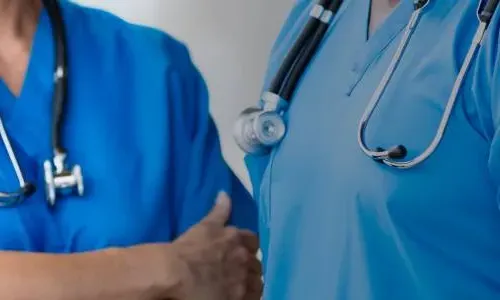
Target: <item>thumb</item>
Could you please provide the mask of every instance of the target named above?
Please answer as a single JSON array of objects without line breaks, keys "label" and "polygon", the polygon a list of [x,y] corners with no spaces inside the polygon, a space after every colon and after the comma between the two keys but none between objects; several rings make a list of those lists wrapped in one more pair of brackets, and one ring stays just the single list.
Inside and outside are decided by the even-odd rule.
[{"label": "thumb", "polygon": [[227,194],[223,192],[220,192],[216,200],[215,204],[211,211],[204,220],[208,222],[224,226],[229,219],[231,210],[231,201]]}]

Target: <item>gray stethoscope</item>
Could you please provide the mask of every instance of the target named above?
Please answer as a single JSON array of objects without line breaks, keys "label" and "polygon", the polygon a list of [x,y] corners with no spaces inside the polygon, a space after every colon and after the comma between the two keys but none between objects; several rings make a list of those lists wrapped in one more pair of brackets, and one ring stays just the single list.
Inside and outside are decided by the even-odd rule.
[{"label": "gray stethoscope", "polygon": [[[66,168],[65,161],[67,153],[61,143],[61,135],[64,116],[64,106],[67,100],[67,87],[68,83],[67,74],[67,59],[65,29],[60,6],[57,0],[42,0],[51,21],[53,35],[55,42],[55,63],[54,82],[52,136],[53,156],[52,160],[46,160],[43,165],[44,169],[45,188],[47,201],[51,207],[55,205],[57,196],[60,194],[65,195],[76,192],[79,196],[83,195],[84,189],[82,172],[80,166],[76,165],[70,170]],[[0,135],[4,144],[20,185],[20,189],[15,192],[0,192],[0,207],[12,206],[20,203],[33,194],[36,190],[36,186],[32,183],[26,182],[2,122],[0,118]]]},{"label": "gray stethoscope", "polygon": [[[260,155],[268,154],[284,137],[286,132],[286,125],[282,117],[288,107],[299,80],[321,42],[330,23],[340,7],[342,0],[332,1],[318,1],[310,13],[310,19],[287,55],[272,81],[269,89],[261,95],[261,108],[248,108],[242,112],[235,126],[235,139],[242,150],[249,154]],[[408,169],[420,164],[434,153],[442,139],[462,84],[476,53],[480,47],[486,31],[500,0],[488,0],[485,5],[480,5],[478,12],[479,25],[467,54],[456,79],[436,134],[429,146],[419,156],[407,161],[401,161],[407,156],[407,148],[403,145],[398,145],[386,150],[382,148],[371,149],[366,145],[364,136],[369,121],[388,85],[402,57],[421,16],[422,12],[431,0],[414,0],[414,11],[403,34],[402,39],[381,81],[372,96],[359,122],[358,135],[358,142],[361,149],[365,154],[374,160],[395,168]]]}]

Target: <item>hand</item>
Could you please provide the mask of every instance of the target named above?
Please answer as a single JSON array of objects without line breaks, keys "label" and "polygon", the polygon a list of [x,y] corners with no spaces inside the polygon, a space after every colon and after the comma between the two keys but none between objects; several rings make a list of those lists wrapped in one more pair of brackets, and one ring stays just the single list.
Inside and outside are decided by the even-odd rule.
[{"label": "hand", "polygon": [[258,245],[257,237],[251,232],[225,226],[230,214],[231,206],[229,198],[224,195],[219,195],[216,204],[207,217],[170,245],[175,257],[182,263],[177,271],[181,275],[180,286],[174,298],[178,300],[249,300],[260,299],[262,287],[261,276],[261,266],[256,256]]}]

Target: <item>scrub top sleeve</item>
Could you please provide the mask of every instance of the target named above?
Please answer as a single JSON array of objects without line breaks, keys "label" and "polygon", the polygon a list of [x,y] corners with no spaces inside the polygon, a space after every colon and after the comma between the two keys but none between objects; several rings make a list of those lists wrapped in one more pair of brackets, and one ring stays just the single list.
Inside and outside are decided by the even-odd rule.
[{"label": "scrub top sleeve", "polygon": [[257,232],[257,212],[256,205],[251,196],[225,162],[221,152],[220,142],[216,125],[210,115],[207,87],[200,73],[192,62],[185,48],[176,59],[176,65],[167,77],[171,80],[169,84],[175,92],[170,93],[175,102],[176,129],[174,135],[181,133],[174,141],[178,150],[175,165],[178,192],[176,194],[174,206],[177,221],[176,228],[176,236],[180,235],[204,218],[211,209],[219,192],[226,192],[232,198],[232,212],[229,223],[238,227],[248,229]]},{"label": "scrub top sleeve", "polygon": [[[481,51],[478,58],[478,68],[476,69],[474,81],[475,81],[474,91],[477,99],[479,111],[491,111],[491,114],[484,118],[483,125],[485,135],[491,140],[491,144],[488,165],[492,178],[500,189],[500,46],[500,37],[499,33],[500,27],[500,13],[497,12],[494,17],[491,23]],[[496,200],[500,203],[500,193]]]}]

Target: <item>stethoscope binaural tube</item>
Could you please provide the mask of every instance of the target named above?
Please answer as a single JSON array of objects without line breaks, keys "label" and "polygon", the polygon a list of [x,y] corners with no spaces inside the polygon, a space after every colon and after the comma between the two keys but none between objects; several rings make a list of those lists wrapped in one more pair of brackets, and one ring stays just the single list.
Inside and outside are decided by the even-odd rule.
[{"label": "stethoscope binaural tube", "polygon": [[269,89],[262,94],[261,101],[262,107],[244,110],[240,115],[234,127],[234,138],[241,149],[247,153],[258,155],[265,155],[282,140],[286,132],[286,125],[283,119],[283,112],[287,109],[299,81],[322,40],[331,22],[341,5],[342,0],[321,0],[310,10],[310,17],[306,25],[286,56],[277,73],[271,82]]},{"label": "stethoscope binaural tube", "polygon": [[[79,196],[83,195],[83,177],[80,165],[75,165],[70,171],[66,167],[65,161],[67,154],[66,150],[62,147],[62,132],[64,123],[65,111],[65,105],[67,101],[68,79],[67,69],[68,61],[66,49],[66,37],[65,26],[58,0],[43,0],[43,4],[48,14],[51,24],[54,42],[55,54],[54,88],[53,95],[52,137],[53,159],[45,161],[43,165],[44,171],[45,186],[47,201],[50,206],[55,205],[56,198],[59,193],[67,194],[76,192]],[[17,177],[20,187],[18,191],[14,192],[0,192],[0,207],[9,207],[19,204],[36,192],[36,186],[32,183],[26,182],[2,121],[0,118],[0,136],[8,154]]]},{"label": "stethoscope binaural tube", "polygon": [[[60,133],[62,129],[63,119],[64,115],[63,110],[67,87],[67,78],[66,76],[67,62],[65,34],[61,11],[57,0],[42,0],[43,4],[48,13],[55,41],[55,51],[56,69],[54,79],[54,90],[53,95],[54,111],[52,131],[52,144],[55,151],[53,152],[65,153],[61,145]],[[2,121],[0,118],[0,135],[13,167],[20,186],[18,190],[14,192],[0,192],[0,207],[8,207],[20,204],[36,192],[36,186],[32,183],[26,182]]]},{"label": "stethoscope binaural tube", "polygon": [[363,152],[374,160],[381,162],[389,166],[401,169],[406,169],[411,168],[423,162],[433,154],[442,140],[465,77],[472,63],[474,57],[481,44],[490,21],[498,5],[499,0],[489,0],[482,11],[477,15],[480,23],[474,37],[454,84],[437,131],[433,139],[427,148],[419,156],[407,161],[399,161],[407,156],[407,148],[403,145],[397,145],[387,150],[379,147],[374,150],[369,149],[365,142],[365,133],[368,123],[390,80],[393,75],[410,40],[413,32],[419,20],[422,11],[430,1],[428,0],[415,1],[415,10],[409,23],[406,29],[402,40],[383,78],[372,97],[359,123],[358,134],[358,143]]},{"label": "stethoscope binaural tube", "polygon": [[[321,22],[320,18],[326,7],[333,1],[329,0],[320,0],[312,9],[310,13],[310,17],[304,28],[297,39],[294,43],[284,59],[283,63],[280,66],[277,73],[273,79],[268,90],[271,93],[279,95],[287,77],[292,69],[297,59],[303,50],[308,44],[311,37],[313,36]],[[283,98],[288,100],[287,98]]]},{"label": "stethoscope binaural tube", "polygon": [[71,169],[67,169],[66,162],[67,152],[62,143],[63,126],[65,122],[66,105],[68,101],[68,61],[67,44],[64,20],[63,20],[61,8],[57,0],[43,0],[44,5],[50,18],[55,46],[55,63],[54,80],[52,128],[52,140],[53,156],[52,160],[46,160],[43,165],[44,169],[45,188],[47,200],[50,206],[54,206],[59,193],[66,195],[71,193],[75,193],[79,196],[83,196],[84,188],[82,171],[80,165],[74,165]]},{"label": "stethoscope binaural tube", "polygon": [[500,1],[500,0],[489,0],[486,4],[483,9],[480,9],[479,18],[480,21],[484,23],[489,24],[497,8]]},{"label": "stethoscope binaural tube", "polygon": [[294,67],[287,80],[286,84],[282,89],[280,94],[283,99],[292,99],[296,90],[298,82],[304,74],[307,67],[316,53],[326,33],[333,18],[338,11],[343,1],[331,1],[325,8],[325,12],[319,20],[319,23],[316,30],[311,37],[309,42],[305,47],[303,51],[304,54],[298,58]]},{"label": "stethoscope binaural tube", "polygon": [[67,153],[62,144],[62,132],[64,123],[66,99],[68,94],[68,55],[66,47],[67,43],[64,20],[62,18],[62,12],[57,0],[42,0],[49,16],[51,22],[52,34],[54,40],[55,56],[54,54],[55,61],[53,101],[52,132],[52,147],[54,153]]},{"label": "stethoscope binaural tube", "polygon": [[27,182],[27,183],[20,187],[18,191],[14,192],[0,192],[0,207],[9,207],[20,204],[21,203],[35,193],[36,189],[35,185],[31,183]]},{"label": "stethoscope binaural tube", "polygon": [[4,145],[19,183],[19,189],[14,192],[0,192],[0,207],[6,207],[13,206],[19,204],[36,192],[36,187],[33,183],[26,182],[21,170],[19,163],[16,157],[12,146],[9,139],[2,120],[0,118],[0,136]]},{"label": "stethoscope binaural tube", "polygon": [[414,11],[407,25],[400,43],[390,63],[388,68],[384,74],[381,81],[373,94],[359,122],[358,137],[358,142],[364,153],[375,160],[385,162],[386,160],[403,159],[407,154],[407,148],[403,145],[397,145],[387,150],[380,147],[374,150],[369,149],[366,144],[364,137],[367,126],[370,119],[394,74],[409,43],[414,30],[417,25],[423,10],[429,2],[429,0],[414,1]]}]

